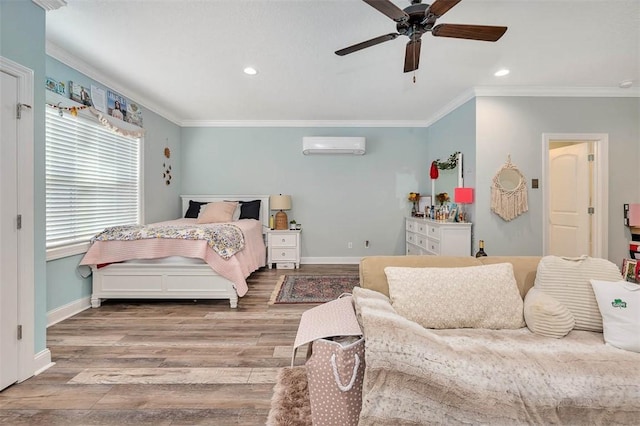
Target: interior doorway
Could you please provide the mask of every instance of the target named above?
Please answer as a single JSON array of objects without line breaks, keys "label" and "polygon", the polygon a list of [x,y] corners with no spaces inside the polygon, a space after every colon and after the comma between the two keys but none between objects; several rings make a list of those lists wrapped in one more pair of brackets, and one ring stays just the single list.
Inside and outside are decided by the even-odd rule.
[{"label": "interior doorway", "polygon": [[0,192],[2,201],[0,210],[0,389],[31,377],[36,369],[34,346],[34,213],[34,121],[33,117],[34,85],[34,71],[0,56],[0,75],[1,79],[0,102],[1,113],[0,118],[1,147],[0,158]]},{"label": "interior doorway", "polygon": [[599,134],[545,134],[543,138],[543,167],[544,171],[543,198],[543,254],[572,257],[586,255],[607,258],[607,231],[608,169],[607,165],[608,141],[607,135]]}]

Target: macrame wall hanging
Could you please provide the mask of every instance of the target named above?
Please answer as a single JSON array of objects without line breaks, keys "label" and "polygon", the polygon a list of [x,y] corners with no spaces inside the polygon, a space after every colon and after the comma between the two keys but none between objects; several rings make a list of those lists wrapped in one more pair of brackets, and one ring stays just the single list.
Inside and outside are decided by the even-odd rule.
[{"label": "macrame wall hanging", "polygon": [[491,210],[496,214],[506,221],[512,220],[528,210],[528,205],[526,179],[516,166],[511,163],[511,158],[509,154],[507,161],[494,177],[491,190]]}]

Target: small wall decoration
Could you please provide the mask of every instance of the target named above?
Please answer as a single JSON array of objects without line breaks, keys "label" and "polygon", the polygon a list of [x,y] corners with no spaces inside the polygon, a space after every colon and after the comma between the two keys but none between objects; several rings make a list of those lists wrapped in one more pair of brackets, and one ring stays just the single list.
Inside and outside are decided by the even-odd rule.
[{"label": "small wall decoration", "polygon": [[46,82],[45,84],[47,89],[61,95],[66,96],[66,90],[65,83],[56,81],[56,80],[49,77],[46,77]]},{"label": "small wall decoration", "polygon": [[[165,180],[165,184],[168,186],[171,182],[172,176],[171,174],[172,168],[168,161],[163,162],[163,179]],[[170,148],[166,147],[164,149],[164,156],[168,159],[170,158],[171,154]]]},{"label": "small wall decoration", "polygon": [[510,154],[507,161],[493,178],[493,182],[491,190],[491,210],[496,214],[506,221],[512,220],[528,210],[528,200],[526,184],[526,179],[516,166],[511,163]]},{"label": "small wall decoration", "polygon": [[449,157],[446,161],[442,161],[442,162],[438,159],[433,162],[437,168],[437,169],[444,170],[448,170],[453,169],[457,167],[459,150],[449,156]]},{"label": "small wall decoration", "polygon": [[85,87],[73,82],[74,81],[69,81],[70,96],[72,100],[86,106],[93,106],[93,105],[89,89]]}]

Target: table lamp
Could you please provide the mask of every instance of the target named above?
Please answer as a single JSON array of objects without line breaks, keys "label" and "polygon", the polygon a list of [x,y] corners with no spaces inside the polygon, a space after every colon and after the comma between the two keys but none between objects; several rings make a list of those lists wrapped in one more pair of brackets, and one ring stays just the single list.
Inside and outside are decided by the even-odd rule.
[{"label": "table lamp", "polygon": [[288,229],[288,221],[287,214],[282,210],[290,210],[292,204],[290,195],[283,195],[281,194],[277,195],[270,195],[270,210],[279,210],[275,217],[275,230],[284,230]]},{"label": "table lamp", "polygon": [[454,188],[454,202],[461,205],[461,222],[466,222],[466,213],[464,210],[464,204],[469,204],[473,203],[473,188],[462,187]]}]

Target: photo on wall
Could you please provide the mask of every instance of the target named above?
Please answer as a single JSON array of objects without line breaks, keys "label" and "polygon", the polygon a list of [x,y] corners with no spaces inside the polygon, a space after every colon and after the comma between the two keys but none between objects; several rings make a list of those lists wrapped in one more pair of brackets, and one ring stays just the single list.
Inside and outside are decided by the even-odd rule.
[{"label": "photo on wall", "polygon": [[127,109],[127,103],[125,98],[118,94],[109,90],[107,93],[107,104],[108,114],[113,117],[122,120],[126,121]]},{"label": "photo on wall", "polygon": [[70,97],[72,100],[86,106],[93,106],[89,89],[74,82],[69,80]]}]

